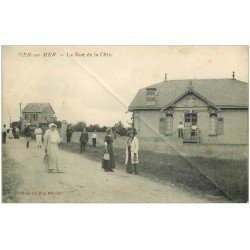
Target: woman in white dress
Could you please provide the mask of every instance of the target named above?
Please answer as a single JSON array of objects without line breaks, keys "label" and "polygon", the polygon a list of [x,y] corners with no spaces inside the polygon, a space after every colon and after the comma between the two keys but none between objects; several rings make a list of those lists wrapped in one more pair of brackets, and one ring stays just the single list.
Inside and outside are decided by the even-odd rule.
[{"label": "woman in white dress", "polygon": [[49,128],[45,133],[44,138],[45,152],[48,154],[49,158],[48,170],[49,172],[53,172],[53,170],[56,170],[58,172],[62,172],[59,168],[59,153],[58,144],[60,143],[61,139],[57,130],[57,128],[56,124],[52,123],[50,125],[49,123]]},{"label": "woman in white dress", "polygon": [[135,129],[132,129],[129,133],[130,138],[129,139],[127,142],[126,147],[126,154],[125,163],[127,167],[126,168],[127,172],[131,174],[131,173],[138,174],[138,169],[139,159],[138,154],[139,148],[139,144],[138,140],[136,136],[137,132]]}]

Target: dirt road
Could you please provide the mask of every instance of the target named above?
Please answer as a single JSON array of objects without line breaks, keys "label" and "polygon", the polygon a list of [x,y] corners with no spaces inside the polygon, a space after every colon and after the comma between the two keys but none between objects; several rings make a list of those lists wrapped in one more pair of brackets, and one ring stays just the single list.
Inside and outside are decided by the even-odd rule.
[{"label": "dirt road", "polygon": [[150,180],[140,176],[130,175],[121,170],[117,170],[113,173],[106,173],[101,168],[101,164],[90,160],[81,155],[76,154],[64,151],[60,151],[60,164],[65,173],[47,173],[44,165],[42,161],[44,154],[44,149],[36,148],[35,142],[31,142],[31,149],[26,149],[24,139],[17,140],[11,139],[7,144],[3,146],[10,158],[19,163],[17,171],[22,180],[22,184],[19,186],[17,196],[18,202],[112,202],[110,203],[119,202],[208,202],[208,200],[200,198],[183,191],[172,185],[165,185],[153,182]]}]

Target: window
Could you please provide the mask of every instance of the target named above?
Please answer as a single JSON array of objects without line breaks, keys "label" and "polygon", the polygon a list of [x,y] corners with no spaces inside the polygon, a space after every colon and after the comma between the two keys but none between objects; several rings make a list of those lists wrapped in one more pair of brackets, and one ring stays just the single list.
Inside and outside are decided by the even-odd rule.
[{"label": "window", "polygon": [[166,117],[161,117],[159,123],[159,133],[161,134],[165,134],[165,127],[166,121]]},{"label": "window", "polygon": [[146,101],[146,105],[152,106],[150,105],[156,105],[156,88],[147,88],[146,91],[147,91],[146,95],[147,93]]},{"label": "window", "polygon": [[192,124],[195,123],[197,126],[197,114],[195,113],[186,113],[185,116],[185,120],[184,127],[188,129],[191,129]]},{"label": "window", "polygon": [[156,88],[148,88],[146,89],[147,93],[147,97],[148,95],[155,96],[156,92]]},{"label": "window", "polygon": [[36,114],[30,114],[30,120],[33,121],[37,121],[38,115]]},{"label": "window", "polygon": [[44,119],[46,122],[47,120],[47,116],[45,114]]},{"label": "window", "polygon": [[219,118],[218,119],[217,114],[211,114],[209,120],[209,135],[223,135],[224,131],[224,118]]},{"label": "window", "polygon": [[30,115],[29,114],[25,114],[25,120],[29,120],[30,119]]}]

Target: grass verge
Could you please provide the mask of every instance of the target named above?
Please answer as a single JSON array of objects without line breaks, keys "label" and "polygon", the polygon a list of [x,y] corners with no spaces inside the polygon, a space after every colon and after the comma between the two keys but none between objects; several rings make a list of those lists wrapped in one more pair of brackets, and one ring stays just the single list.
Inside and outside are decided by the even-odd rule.
[{"label": "grass verge", "polygon": [[[139,167],[140,175],[148,177],[158,181],[166,181],[197,194],[226,197],[235,202],[247,202],[248,198],[248,178],[247,180],[248,167],[247,162],[243,162],[232,160],[227,160],[216,158],[199,157],[185,158],[175,155],[154,152],[146,150],[140,150],[139,154],[140,162]],[[86,152],[84,153],[87,158],[100,162],[100,168],[104,150],[102,146],[97,146],[95,149],[88,145]],[[115,157],[117,168],[124,169],[125,171],[125,150],[121,148],[115,148]],[[79,143],[62,143],[59,148],[72,152],[80,153]]]},{"label": "grass verge", "polygon": [[215,185],[219,187],[223,192],[235,202],[248,202],[248,181],[249,183],[248,176],[248,160],[246,159],[238,160],[214,158],[215,157],[201,157],[195,156],[197,157],[189,157],[190,162],[205,175],[215,183]]},{"label": "grass verge", "polygon": [[18,165],[16,162],[9,158],[6,152],[3,147],[2,162],[2,202],[5,203],[10,203],[17,202],[16,193],[17,193],[17,189],[21,182],[20,176],[17,174],[16,169]]}]

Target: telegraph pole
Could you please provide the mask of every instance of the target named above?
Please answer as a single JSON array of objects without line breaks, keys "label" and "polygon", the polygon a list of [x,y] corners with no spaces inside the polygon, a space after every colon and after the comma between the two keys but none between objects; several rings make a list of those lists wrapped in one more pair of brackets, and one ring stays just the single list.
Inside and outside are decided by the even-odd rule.
[{"label": "telegraph pole", "polygon": [[20,122],[22,119],[22,112],[21,109],[22,111],[21,106],[21,102],[20,104]]}]

